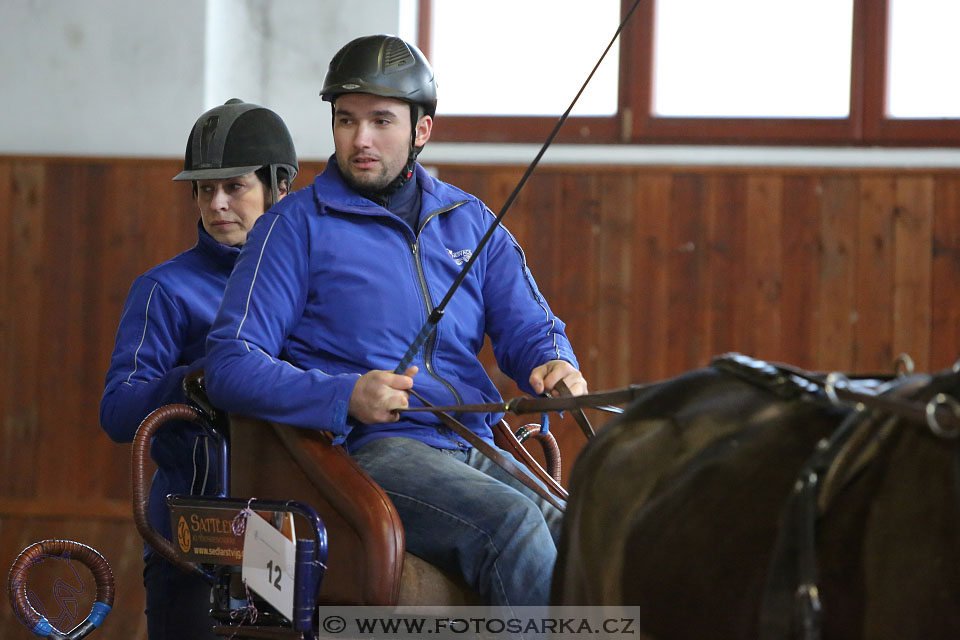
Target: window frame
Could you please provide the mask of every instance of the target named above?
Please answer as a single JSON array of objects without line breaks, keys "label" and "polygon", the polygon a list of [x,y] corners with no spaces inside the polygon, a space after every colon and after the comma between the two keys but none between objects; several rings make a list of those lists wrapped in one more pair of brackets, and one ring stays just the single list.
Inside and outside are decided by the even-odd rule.
[{"label": "window frame", "polygon": [[[653,25],[656,0],[642,0],[619,38],[620,55],[618,113],[605,117],[570,117],[557,135],[556,142],[603,144],[784,144],[864,146],[915,146],[932,147],[960,145],[960,118],[916,119],[890,118],[886,116],[886,71],[888,16],[888,0],[854,0],[850,104],[847,118],[736,118],[666,117],[652,114]],[[557,117],[502,116],[440,116],[440,125],[433,130],[432,140],[449,142],[542,142],[556,125]],[[429,60],[433,0],[419,0],[418,43]],[[621,17],[627,13],[634,0],[621,0]]]}]

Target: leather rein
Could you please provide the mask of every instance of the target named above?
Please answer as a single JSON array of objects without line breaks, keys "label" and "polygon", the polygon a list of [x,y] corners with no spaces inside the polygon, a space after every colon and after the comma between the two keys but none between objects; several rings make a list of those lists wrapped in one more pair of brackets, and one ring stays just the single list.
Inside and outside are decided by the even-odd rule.
[{"label": "leather rein", "polygon": [[[798,397],[837,405],[846,404],[858,409],[875,409],[915,423],[928,426],[935,435],[949,439],[960,437],[960,402],[945,394],[939,393],[925,403],[890,397],[873,393],[863,386],[838,373],[814,373],[783,364],[772,364],[735,353],[728,353],[713,359],[710,366],[752,380],[780,397]],[[661,382],[636,384],[616,389],[585,394],[579,396],[539,397],[520,396],[501,402],[462,405],[410,407],[401,412],[455,412],[506,413],[516,415],[573,410],[630,403]],[[593,437],[592,429],[584,431],[588,438]],[[955,365],[954,370],[960,370],[960,366]]]}]

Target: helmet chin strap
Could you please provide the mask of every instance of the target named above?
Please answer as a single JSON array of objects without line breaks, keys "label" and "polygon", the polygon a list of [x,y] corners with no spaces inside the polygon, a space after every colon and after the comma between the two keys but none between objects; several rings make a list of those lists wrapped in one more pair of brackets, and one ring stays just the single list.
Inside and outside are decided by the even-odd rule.
[{"label": "helmet chin strap", "polygon": [[416,159],[422,148],[411,146],[406,165],[394,179],[379,192],[388,197],[403,187],[410,179],[415,169]]},{"label": "helmet chin strap", "polygon": [[271,207],[279,201],[279,191],[277,175],[277,165],[271,163],[270,168],[270,176],[271,184],[272,200]]}]

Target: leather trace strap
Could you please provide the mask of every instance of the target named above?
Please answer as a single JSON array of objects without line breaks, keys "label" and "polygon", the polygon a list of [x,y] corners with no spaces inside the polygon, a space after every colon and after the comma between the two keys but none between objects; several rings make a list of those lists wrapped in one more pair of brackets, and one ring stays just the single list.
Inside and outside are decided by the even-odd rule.
[{"label": "leather trace strap", "polygon": [[[432,409],[428,401],[411,388],[410,393],[420,400],[428,408],[450,429],[528,488],[562,512],[565,511],[565,503],[550,492],[521,470],[513,460],[496,449],[446,412],[438,409]],[[560,487],[564,501],[567,496],[565,491]]]}]

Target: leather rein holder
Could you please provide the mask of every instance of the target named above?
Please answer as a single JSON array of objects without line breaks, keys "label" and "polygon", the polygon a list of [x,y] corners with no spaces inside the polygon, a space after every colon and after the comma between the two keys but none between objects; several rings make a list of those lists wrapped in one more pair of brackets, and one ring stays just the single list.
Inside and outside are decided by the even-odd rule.
[{"label": "leather rein holder", "polygon": [[[588,440],[595,437],[596,433],[581,407],[578,406],[571,409],[571,414]],[[556,383],[554,388],[560,396],[564,397],[573,395],[565,383],[561,380]]]},{"label": "leather rein holder", "polygon": [[[408,391],[420,401],[449,428],[481,453],[499,466],[525,486],[562,512],[565,512],[565,502],[560,500],[552,493],[522,471],[513,460],[496,449],[446,412],[439,410],[434,410],[431,404],[417,392],[412,389]],[[565,501],[568,493],[558,484],[556,490],[560,493]]]}]

